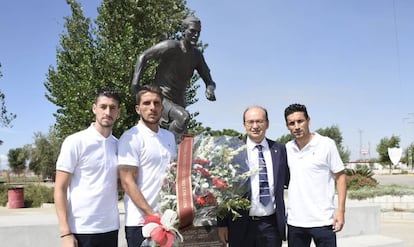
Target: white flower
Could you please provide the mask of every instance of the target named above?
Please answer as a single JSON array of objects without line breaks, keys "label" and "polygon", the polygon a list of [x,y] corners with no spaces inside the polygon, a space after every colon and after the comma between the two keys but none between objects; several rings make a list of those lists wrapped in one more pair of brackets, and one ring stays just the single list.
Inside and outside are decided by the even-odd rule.
[{"label": "white flower", "polygon": [[210,187],[209,183],[206,182],[202,184],[201,188],[206,189]]}]

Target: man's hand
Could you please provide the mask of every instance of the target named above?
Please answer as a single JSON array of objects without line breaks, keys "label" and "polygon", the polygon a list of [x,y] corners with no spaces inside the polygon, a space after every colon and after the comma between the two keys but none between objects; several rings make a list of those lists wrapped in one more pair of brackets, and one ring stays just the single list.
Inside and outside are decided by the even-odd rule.
[{"label": "man's hand", "polygon": [[205,94],[207,99],[211,101],[215,101],[216,99],[214,92],[215,88],[214,86],[210,85],[206,88],[206,90]]},{"label": "man's hand", "polygon": [[68,235],[62,238],[62,247],[78,247],[78,243],[74,235],[72,234],[73,235]]},{"label": "man's hand", "polygon": [[336,212],[335,217],[334,215],[333,230],[335,232],[337,232],[341,231],[343,227],[345,222],[344,221],[344,213],[342,212]]},{"label": "man's hand", "polygon": [[218,227],[218,232],[219,238],[222,243],[226,245],[228,242],[228,228],[226,227]]}]

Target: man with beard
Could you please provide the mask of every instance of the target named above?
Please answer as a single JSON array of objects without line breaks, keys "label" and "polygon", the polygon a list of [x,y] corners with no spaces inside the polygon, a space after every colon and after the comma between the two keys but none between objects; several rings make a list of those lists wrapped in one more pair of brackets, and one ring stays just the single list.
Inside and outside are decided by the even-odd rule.
[{"label": "man with beard", "polygon": [[76,246],[89,247],[95,246],[108,247],[116,247],[118,243],[119,215],[118,208],[117,167],[117,140],[112,134],[112,128],[120,113],[120,106],[121,98],[115,90],[109,89],[98,90],[92,109],[96,119],[88,128],[70,135],[64,140],[56,165],[56,177],[54,191],[54,200],[59,226],[62,247]]},{"label": "man with beard", "polygon": [[201,22],[197,17],[189,16],[182,21],[182,36],[181,40],[166,40],[154,45],[142,53],[137,60],[134,74],[131,86],[132,93],[134,94],[138,91],[143,71],[148,61],[152,59],[158,61],[157,70],[154,83],[160,87],[164,98],[163,102],[164,108],[161,117],[160,123],[162,127],[171,130],[176,136],[177,143],[181,141],[181,135],[187,132],[187,125],[190,118],[189,112],[185,109],[186,105],[186,97],[187,88],[195,69],[206,84],[206,88],[205,95],[208,100],[212,101],[216,100],[214,92],[216,85],[210,74],[210,70],[207,65],[201,51],[196,47],[201,31]]},{"label": "man with beard", "polygon": [[119,173],[122,187],[125,192],[124,202],[125,206],[125,230],[128,247],[139,247],[144,240],[142,233],[142,228],[144,221],[144,216],[156,215],[158,210],[157,205],[157,197],[162,184],[162,178],[167,171],[168,165],[176,159],[177,151],[174,135],[169,131],[159,127],[159,122],[163,108],[162,102],[163,97],[158,86],[152,85],[144,85],[136,95],[136,104],[135,109],[140,118],[139,123],[123,133],[119,141],[118,151]]}]

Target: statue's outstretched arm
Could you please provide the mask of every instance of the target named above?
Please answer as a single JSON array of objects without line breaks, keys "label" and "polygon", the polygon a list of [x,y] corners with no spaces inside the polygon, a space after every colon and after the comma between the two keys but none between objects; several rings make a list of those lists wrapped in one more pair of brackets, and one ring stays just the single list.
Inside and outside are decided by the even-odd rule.
[{"label": "statue's outstretched arm", "polygon": [[200,76],[203,80],[206,86],[206,89],[205,94],[207,99],[211,101],[215,101],[216,99],[215,94],[214,92],[216,88],[216,84],[213,80],[211,76],[210,70],[204,59],[204,58],[201,54],[200,58],[200,62],[197,68],[197,72],[198,72]]}]

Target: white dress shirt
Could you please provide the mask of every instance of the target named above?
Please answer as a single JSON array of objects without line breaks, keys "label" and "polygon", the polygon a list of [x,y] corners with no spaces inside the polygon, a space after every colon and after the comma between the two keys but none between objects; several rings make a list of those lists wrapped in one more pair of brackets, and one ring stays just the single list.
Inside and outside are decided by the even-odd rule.
[{"label": "white dress shirt", "polygon": [[250,170],[259,171],[258,154],[258,150],[256,145],[262,145],[262,151],[265,159],[268,177],[269,188],[270,190],[271,202],[266,206],[260,203],[259,188],[259,172],[256,173],[250,177],[251,185],[251,206],[249,213],[250,216],[265,216],[272,215],[275,211],[276,206],[275,203],[274,193],[274,189],[273,168],[271,155],[267,140],[265,139],[260,143],[256,143],[251,140],[248,137],[246,143],[247,144],[248,164]]}]

